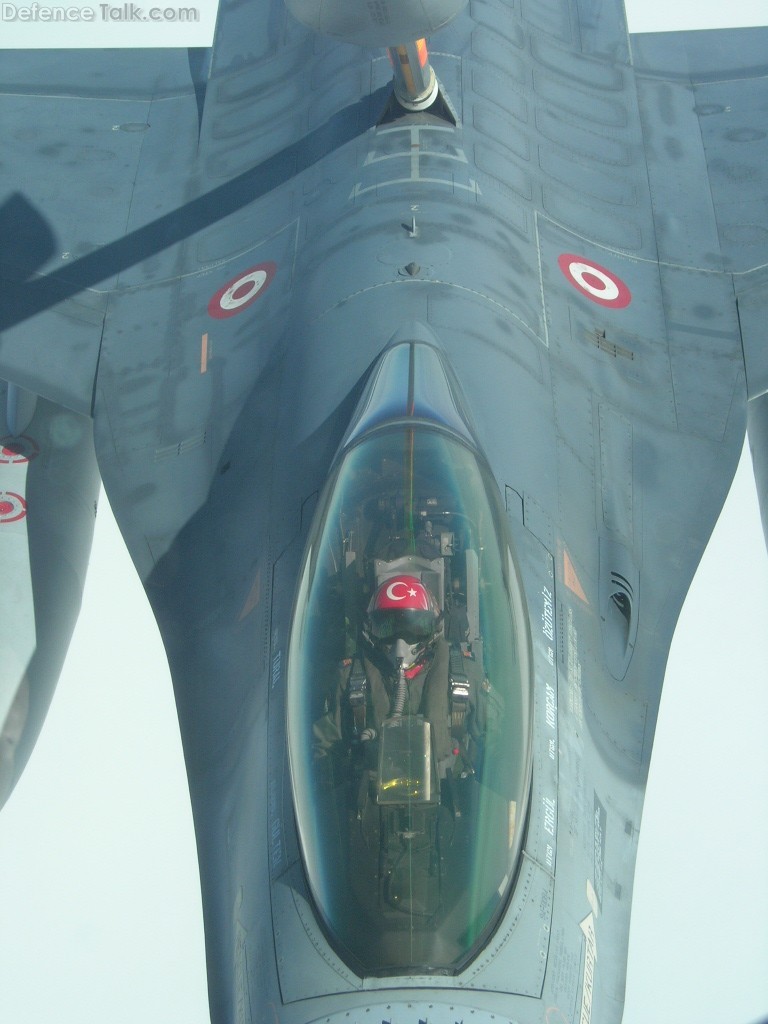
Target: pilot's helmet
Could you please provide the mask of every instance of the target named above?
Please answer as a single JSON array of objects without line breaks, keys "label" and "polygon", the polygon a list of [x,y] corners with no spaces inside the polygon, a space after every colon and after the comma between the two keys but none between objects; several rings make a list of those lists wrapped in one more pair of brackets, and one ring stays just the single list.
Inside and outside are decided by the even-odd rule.
[{"label": "pilot's helmet", "polygon": [[394,664],[401,659],[404,667],[408,668],[420,661],[440,633],[442,616],[434,597],[418,578],[410,575],[396,575],[382,583],[373,596],[367,610],[367,631],[370,641],[384,652]]}]

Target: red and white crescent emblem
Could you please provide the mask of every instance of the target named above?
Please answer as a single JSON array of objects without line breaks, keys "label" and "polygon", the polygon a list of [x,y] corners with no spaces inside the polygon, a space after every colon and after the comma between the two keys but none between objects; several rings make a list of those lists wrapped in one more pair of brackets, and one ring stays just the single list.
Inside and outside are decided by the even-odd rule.
[{"label": "red and white crescent emblem", "polygon": [[582,256],[565,253],[558,256],[558,265],[568,281],[580,292],[595,303],[612,308],[623,308],[629,305],[632,299],[631,292],[625,283],[608,269]]},{"label": "red and white crescent emblem", "polygon": [[374,601],[374,607],[379,610],[390,608],[399,608],[411,610],[430,610],[430,598],[423,584],[416,577],[404,574],[389,579],[382,584],[376,594]]},{"label": "red and white crescent emblem", "polygon": [[[408,597],[412,598],[417,596],[417,592],[413,587],[409,587],[403,580],[396,580],[387,587],[386,594],[389,599],[395,601],[400,601],[404,600]],[[401,588],[396,594],[396,588]]]},{"label": "red and white crescent emblem", "polygon": [[217,319],[223,319],[236,315],[250,306],[269,286],[275,274],[277,267],[274,262],[268,261],[247,269],[221,287],[211,299],[208,305],[208,314]]},{"label": "red and white crescent emblem", "polygon": [[16,522],[24,518],[27,512],[27,507],[25,499],[20,495],[14,492],[4,491],[0,491],[0,525]]}]

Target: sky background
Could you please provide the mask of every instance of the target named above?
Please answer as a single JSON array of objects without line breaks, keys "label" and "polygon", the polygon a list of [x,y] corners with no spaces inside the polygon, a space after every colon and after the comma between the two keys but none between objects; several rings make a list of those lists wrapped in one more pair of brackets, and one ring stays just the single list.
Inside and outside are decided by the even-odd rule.
[{"label": "sky background", "polygon": [[[208,1024],[202,929],[193,830],[171,687],[157,628],[103,496],[82,614],[46,725],[26,772],[0,816],[0,1022],[8,1024]],[[727,504],[686,603],[671,652],[652,763],[637,865],[624,1024],[748,1024],[768,1018],[768,673],[768,566],[749,459],[744,457]],[[638,3],[629,7],[632,31],[766,23],[766,1]],[[3,25],[2,45],[11,43]]]}]

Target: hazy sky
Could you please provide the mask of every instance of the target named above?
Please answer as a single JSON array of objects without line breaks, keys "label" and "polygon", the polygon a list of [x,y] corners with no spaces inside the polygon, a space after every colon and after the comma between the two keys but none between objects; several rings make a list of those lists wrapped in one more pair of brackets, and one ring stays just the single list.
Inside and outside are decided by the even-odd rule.
[{"label": "hazy sky", "polygon": [[[103,498],[82,616],[42,737],[22,780],[0,816],[0,1020],[5,1024],[208,1024],[202,932],[193,834],[170,682],[156,627]],[[748,1024],[768,1014],[768,743],[768,629],[768,568],[748,460],[743,459],[735,486],[686,604],[671,653],[649,783],[637,870],[624,1024]],[[638,1],[629,11],[633,30],[724,25],[726,17],[747,25],[766,22],[765,0],[738,0],[727,5],[687,1],[673,5]]]}]

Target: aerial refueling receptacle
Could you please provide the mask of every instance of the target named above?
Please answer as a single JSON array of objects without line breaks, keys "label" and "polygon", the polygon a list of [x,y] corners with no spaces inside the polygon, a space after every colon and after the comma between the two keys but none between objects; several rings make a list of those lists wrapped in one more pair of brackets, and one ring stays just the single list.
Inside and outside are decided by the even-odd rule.
[{"label": "aerial refueling receptacle", "polygon": [[289,11],[303,24],[314,31],[332,36],[340,40],[368,47],[396,47],[430,35],[453,19],[466,5],[467,0],[408,0],[369,0],[365,3],[355,0],[285,0]]},{"label": "aerial refueling receptacle", "polygon": [[397,100],[407,111],[419,111],[427,109],[437,98],[439,87],[435,73],[430,64],[426,41],[422,38],[415,42],[388,48],[388,55],[393,68],[394,78],[394,90]]}]

